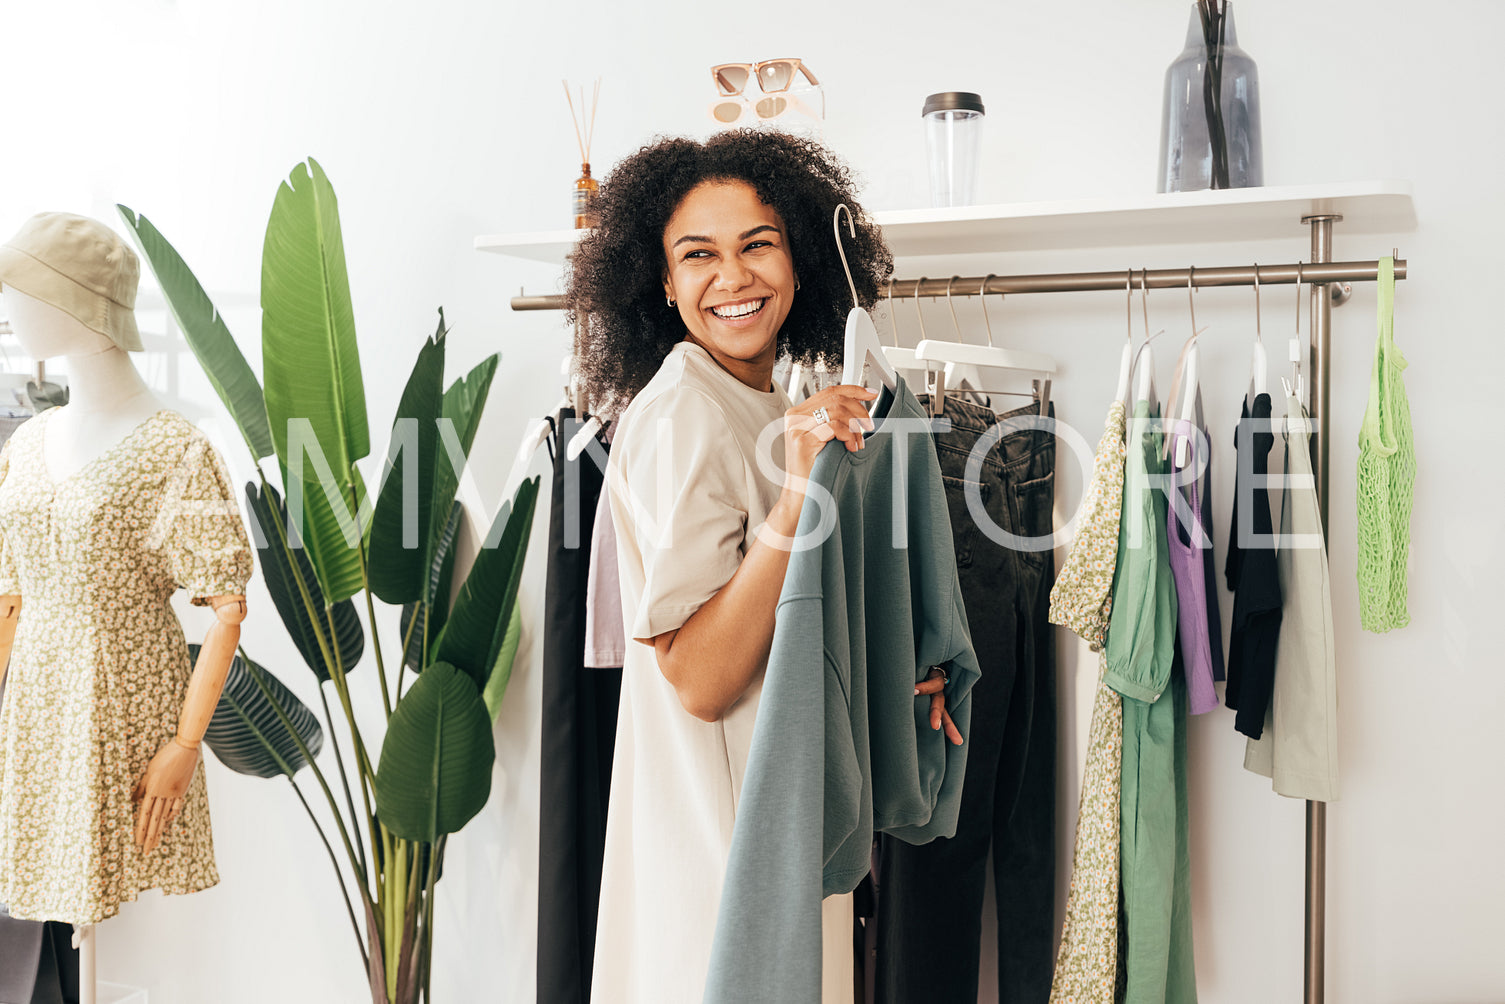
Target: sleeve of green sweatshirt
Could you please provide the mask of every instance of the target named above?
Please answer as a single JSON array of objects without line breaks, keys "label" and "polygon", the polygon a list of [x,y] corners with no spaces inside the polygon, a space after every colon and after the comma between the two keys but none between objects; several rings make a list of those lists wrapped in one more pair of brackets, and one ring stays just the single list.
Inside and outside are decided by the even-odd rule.
[{"label": "sleeve of green sweatshirt", "polygon": [[[821,933],[822,870],[827,826],[855,827],[856,804],[830,806],[826,798],[827,774],[835,774],[837,786],[860,792],[862,777],[850,734],[827,734],[831,706],[846,707],[837,673],[827,664],[819,561],[795,552],[777,609],[776,625],[727,866],[704,1001],[719,1004],[730,1002],[819,1002],[821,981]],[[805,529],[809,505],[799,523]]]}]

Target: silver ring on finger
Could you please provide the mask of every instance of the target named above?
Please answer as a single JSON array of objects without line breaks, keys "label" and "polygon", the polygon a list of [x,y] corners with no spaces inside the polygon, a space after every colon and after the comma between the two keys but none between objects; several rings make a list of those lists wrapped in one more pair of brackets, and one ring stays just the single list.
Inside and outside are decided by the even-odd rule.
[{"label": "silver ring on finger", "polygon": [[814,410],[812,416],[819,425],[826,425],[830,420],[828,409],[823,406]]}]

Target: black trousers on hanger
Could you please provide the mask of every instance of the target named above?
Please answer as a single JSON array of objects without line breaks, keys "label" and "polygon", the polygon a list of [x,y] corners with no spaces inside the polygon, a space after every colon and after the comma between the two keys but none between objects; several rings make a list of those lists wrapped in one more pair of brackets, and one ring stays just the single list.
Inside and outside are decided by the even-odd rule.
[{"label": "black trousers on hanger", "polygon": [[[1023,538],[1051,533],[1055,455],[1053,436],[1021,424],[1039,411],[1034,404],[998,417],[986,407],[948,398],[944,410],[952,428],[934,436],[948,499],[960,580],[969,626],[983,676],[974,687],[970,746],[956,835],[916,847],[885,835],[881,840],[878,900],[877,1001],[881,1004],[973,1004],[978,998],[981,915],[990,846],[995,871],[999,1000],[1008,1004],[1045,1004],[1051,988],[1054,938],[1056,701],[1053,632],[1046,619],[1053,575],[1051,550],[1023,551],[990,538],[970,513],[967,494],[979,499],[993,525]],[[984,436],[991,440],[978,471],[968,472],[968,457]]]},{"label": "black trousers on hanger", "polygon": [[595,461],[585,452],[575,462],[565,459],[565,446],[581,425],[567,408],[558,415],[549,534],[543,649],[540,838],[537,971],[537,1000],[542,1004],[586,1004],[589,1000],[612,762],[621,680],[621,670],[584,667],[586,593],[593,518],[604,478]]}]

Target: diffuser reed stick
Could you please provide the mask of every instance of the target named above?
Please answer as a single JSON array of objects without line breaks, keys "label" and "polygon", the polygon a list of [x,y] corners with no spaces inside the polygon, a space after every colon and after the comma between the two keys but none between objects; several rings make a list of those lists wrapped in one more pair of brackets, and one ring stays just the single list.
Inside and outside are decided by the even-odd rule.
[{"label": "diffuser reed stick", "polygon": [[588,124],[582,137],[580,118],[583,114],[585,106],[583,85],[581,89],[581,112],[577,114],[568,83],[562,80],[571,114],[582,162],[582,174],[576,181],[572,194],[572,209],[575,229],[585,228],[595,225],[595,214],[593,204],[598,191],[598,182],[590,176],[590,151],[599,96],[601,78],[597,77],[594,84]]}]

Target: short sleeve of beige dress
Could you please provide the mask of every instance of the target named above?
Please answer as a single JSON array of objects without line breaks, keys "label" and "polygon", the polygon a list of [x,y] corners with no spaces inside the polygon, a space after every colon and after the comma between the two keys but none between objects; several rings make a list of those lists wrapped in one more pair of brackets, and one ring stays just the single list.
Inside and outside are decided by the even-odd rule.
[{"label": "short sleeve of beige dress", "polygon": [[253,563],[225,467],[205,437],[182,416],[164,408],[75,474],[54,480],[46,468],[42,448],[49,412],[23,424],[0,452],[0,594],[21,594],[22,606],[0,713],[0,898],[17,918],[99,923],[147,888],[178,895],[204,890],[217,882],[202,762],[196,769],[181,811],[155,851],[146,855],[134,845],[132,791],[155,752],[174,735],[191,671],[185,638],[168,600],[181,586],[196,604],[216,595],[243,594]]}]

